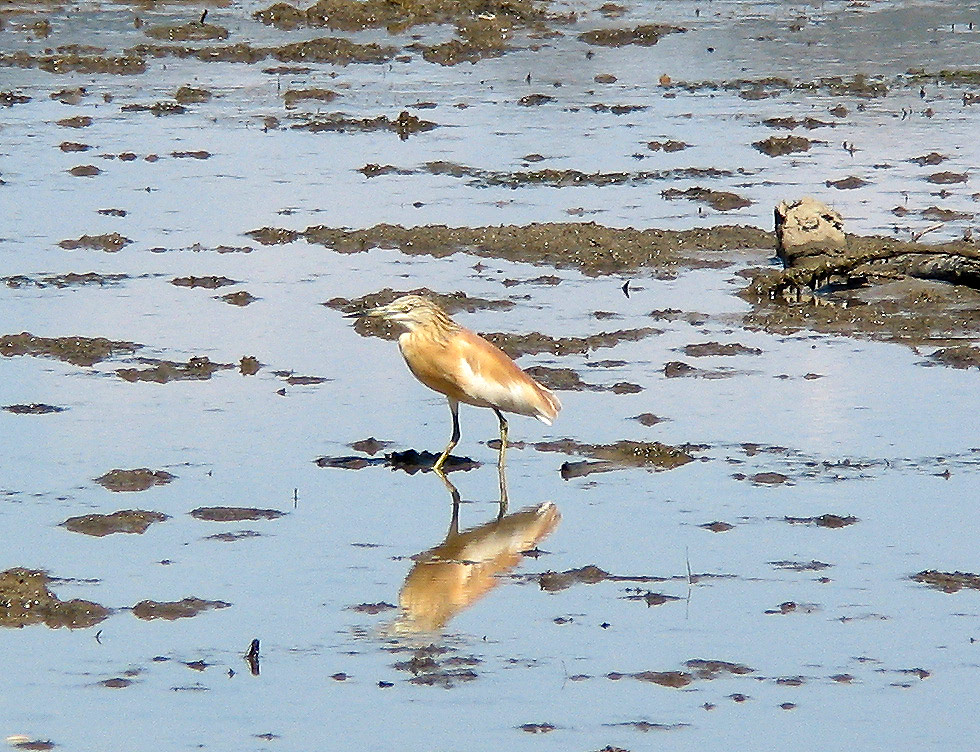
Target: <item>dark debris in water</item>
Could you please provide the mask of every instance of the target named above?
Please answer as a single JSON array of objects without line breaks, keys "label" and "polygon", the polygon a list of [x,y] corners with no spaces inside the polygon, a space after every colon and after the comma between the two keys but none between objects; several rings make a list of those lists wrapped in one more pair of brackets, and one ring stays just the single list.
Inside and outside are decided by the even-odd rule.
[{"label": "dark debris in water", "polygon": [[715,210],[723,212],[731,211],[747,207],[752,205],[752,201],[732,192],[722,191],[695,186],[684,190],[672,188],[662,191],[661,196],[668,201],[677,198],[682,198],[705,203]]},{"label": "dark debris in water", "polygon": [[[357,470],[373,466],[387,467],[393,470],[400,470],[410,474],[431,470],[440,455],[426,450],[420,451],[410,449],[390,452],[380,457],[345,456],[333,457],[321,457],[314,461],[319,467]],[[449,455],[441,468],[447,473],[460,470],[465,471],[477,468],[481,464],[468,457]]]},{"label": "dark debris in water", "polygon": [[294,129],[304,130],[312,132],[361,132],[390,131],[396,133],[401,140],[406,140],[410,135],[429,131],[437,127],[436,123],[422,119],[403,110],[399,115],[393,118],[383,115],[371,118],[353,118],[340,112],[327,114],[313,113],[306,113],[297,116],[297,122],[290,126]]},{"label": "dark debris in water", "polygon": [[143,510],[122,510],[109,514],[92,514],[70,517],[61,524],[70,531],[97,537],[101,537],[116,533],[143,534],[153,522],[164,522],[171,517],[160,512]]},{"label": "dark debris in water", "polygon": [[63,602],[55,596],[48,587],[52,580],[45,572],[17,567],[0,572],[0,627],[22,627],[42,623],[51,628],[67,627],[71,629],[91,627],[105,619],[110,613],[108,609],[96,603],[78,599]]},{"label": "dark debris in water", "polygon": [[59,246],[67,250],[83,249],[102,250],[108,252],[117,252],[133,241],[115,232],[99,235],[83,235],[77,239],[60,241]]},{"label": "dark debris in water", "polygon": [[162,384],[173,381],[190,380],[209,380],[217,371],[235,368],[235,365],[211,362],[206,356],[192,357],[187,363],[145,358],[141,358],[140,362],[150,364],[150,368],[129,368],[117,369],[116,374],[125,381],[132,382],[153,382]]},{"label": "dark debris in water", "polygon": [[269,520],[278,519],[287,513],[274,509],[266,509],[246,507],[237,507],[217,506],[215,507],[199,507],[191,511],[190,515],[197,519],[206,521],[225,522],[253,521],[262,519]]},{"label": "dark debris in water", "polygon": [[570,222],[476,227],[450,227],[443,225],[408,227],[386,224],[358,230],[312,226],[303,231],[264,227],[246,233],[262,244],[290,243],[300,237],[340,253],[365,252],[376,248],[397,249],[408,255],[422,255],[440,258],[461,252],[482,257],[576,269],[593,276],[642,270],[669,271],[680,268],[715,266],[724,253],[749,249],[774,249],[775,243],[772,233],[751,227],[727,225],[678,231],[608,227],[594,223]]},{"label": "dark debris in water", "polygon": [[947,593],[954,593],[962,589],[980,590],[980,575],[961,571],[945,572],[934,570],[923,570],[911,576],[912,580],[929,586]]},{"label": "dark debris in water", "polygon": [[4,406],[2,410],[15,414],[35,414],[33,415],[55,413],[64,411],[67,408],[40,403],[30,403],[28,404],[16,404]]},{"label": "dark debris in water", "polygon": [[114,469],[95,479],[95,481],[108,490],[116,492],[133,492],[142,491],[156,485],[164,485],[170,483],[176,476],[166,471],[159,470],[154,471],[144,467],[130,470]]},{"label": "dark debris in water", "polygon": [[812,517],[785,517],[784,521],[793,524],[809,524],[827,528],[840,528],[852,525],[858,522],[858,518],[851,516],[842,516],[830,513]]},{"label": "dark debris in water", "polygon": [[142,600],[132,608],[133,615],[142,620],[162,619],[171,621],[176,619],[193,617],[203,611],[231,607],[230,603],[217,600],[212,601],[193,597],[188,597],[176,602],[158,602],[150,600]]},{"label": "dark debris in water", "polygon": [[130,353],[142,346],[132,342],[114,341],[103,338],[77,337],[41,337],[25,332],[17,335],[5,335],[0,338],[0,355],[7,357],[25,355],[40,357],[52,357],[79,366],[90,366],[121,353]]}]

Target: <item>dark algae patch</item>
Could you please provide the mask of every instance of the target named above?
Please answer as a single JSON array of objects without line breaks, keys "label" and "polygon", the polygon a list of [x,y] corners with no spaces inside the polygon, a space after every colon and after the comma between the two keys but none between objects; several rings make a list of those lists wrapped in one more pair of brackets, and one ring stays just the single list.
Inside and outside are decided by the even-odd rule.
[{"label": "dark algae patch", "polygon": [[65,602],[57,598],[49,589],[51,578],[43,571],[20,568],[12,568],[0,573],[0,627],[22,627],[41,623],[52,628],[67,627],[71,629],[90,627],[104,620],[109,614],[109,610],[96,603],[78,599]]},{"label": "dark algae patch", "polygon": [[657,44],[661,38],[669,34],[686,32],[686,28],[662,24],[647,24],[629,28],[616,28],[598,29],[581,33],[578,37],[581,41],[591,45],[613,47],[629,45],[651,46]]},{"label": "dark algae patch", "polygon": [[152,364],[147,368],[131,368],[117,369],[116,374],[125,381],[134,382],[142,382],[167,383],[172,381],[191,380],[209,380],[215,372],[235,368],[233,364],[225,364],[212,362],[205,356],[191,358],[187,363],[149,359],[141,359],[141,362]]},{"label": "dark algae patch", "polygon": [[36,415],[53,413],[65,411],[65,408],[41,403],[31,403],[29,404],[17,404],[4,406],[2,410],[15,414],[21,414],[23,415],[30,414]]},{"label": "dark algae patch", "polygon": [[278,510],[240,507],[199,507],[190,512],[191,516],[201,520],[223,522],[232,522],[258,520],[263,519],[272,520],[283,516],[287,513]]},{"label": "dark algae patch", "polygon": [[0,338],[0,355],[7,357],[22,355],[54,358],[79,366],[90,366],[121,353],[131,353],[141,346],[135,343],[122,341],[114,341],[103,338],[75,337],[62,337],[52,338],[36,336],[26,332],[16,335],[5,335]]},{"label": "dark algae patch", "polygon": [[92,514],[68,518],[61,524],[70,531],[97,537],[101,537],[116,533],[143,534],[153,522],[164,522],[169,516],[160,512],[141,510],[122,510],[109,514]]},{"label": "dark algae patch", "polygon": [[980,575],[958,571],[950,572],[943,572],[935,570],[924,570],[911,576],[912,580],[929,586],[947,593],[954,593],[962,589],[980,590]]},{"label": "dark algae patch", "polygon": [[156,485],[164,485],[171,482],[175,476],[165,471],[154,471],[147,468],[140,468],[130,470],[114,469],[94,480],[108,490],[116,492],[136,492],[145,490]]},{"label": "dark algae patch", "polygon": [[156,619],[173,620],[193,617],[205,610],[228,608],[232,604],[222,601],[203,600],[195,597],[188,597],[179,601],[171,602],[158,602],[150,600],[143,600],[136,604],[132,609],[133,614],[138,618],[147,621]]},{"label": "dark algae patch", "polygon": [[451,227],[443,225],[412,227],[384,224],[361,230],[312,226],[302,232],[266,227],[246,233],[262,244],[290,242],[300,237],[340,253],[364,252],[375,248],[396,249],[408,255],[425,255],[440,258],[460,252],[483,257],[578,269],[589,276],[644,269],[669,270],[682,267],[697,268],[716,264],[704,257],[725,251],[774,247],[772,234],[756,228],[730,225],[679,231],[652,229],[612,228],[594,223],[573,223],[569,222],[477,227]]},{"label": "dark algae patch", "polygon": [[115,232],[99,235],[83,235],[76,239],[61,240],[58,245],[62,248],[68,250],[84,249],[99,250],[107,252],[117,252],[133,241]]}]

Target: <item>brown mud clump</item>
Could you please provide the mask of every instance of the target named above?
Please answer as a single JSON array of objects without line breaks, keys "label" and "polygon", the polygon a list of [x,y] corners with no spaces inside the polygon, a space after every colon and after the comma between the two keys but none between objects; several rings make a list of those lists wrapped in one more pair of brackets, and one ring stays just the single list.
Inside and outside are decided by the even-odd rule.
[{"label": "brown mud clump", "polygon": [[672,33],[682,33],[687,31],[686,28],[662,24],[647,24],[629,28],[620,28],[598,29],[579,34],[578,39],[591,45],[615,47],[629,45],[651,46],[658,43],[662,37]]},{"label": "brown mud clump", "polygon": [[683,349],[684,353],[691,357],[720,356],[733,356],[742,354],[755,355],[762,355],[762,350],[758,348],[744,346],[739,343],[728,343],[724,344],[716,342],[708,342],[706,343],[688,344]]},{"label": "brown mud clump", "polygon": [[183,105],[208,102],[212,97],[211,92],[206,89],[189,86],[179,86],[174,95],[174,100]]},{"label": "brown mud clump", "polygon": [[792,524],[810,524],[822,527],[835,529],[849,526],[859,521],[855,516],[842,516],[829,513],[813,517],[784,517],[785,521]]},{"label": "brown mud clump", "polygon": [[68,518],[61,524],[70,531],[97,537],[101,537],[116,533],[143,534],[153,522],[164,522],[169,516],[160,512],[141,510],[122,510],[109,514],[92,514]]},{"label": "brown mud clump", "polygon": [[230,607],[232,604],[222,601],[211,601],[193,597],[189,597],[175,602],[158,602],[150,600],[145,600],[138,603],[132,608],[133,615],[142,620],[162,619],[172,621],[181,618],[191,618],[203,611]]},{"label": "brown mud clump", "polygon": [[121,106],[121,111],[126,112],[149,112],[158,117],[166,115],[177,115],[186,113],[187,109],[181,104],[175,101],[160,101],[150,105],[134,103]]},{"label": "brown mud clump", "polygon": [[316,102],[323,103],[330,102],[337,98],[338,94],[334,91],[320,88],[311,88],[309,89],[291,89],[286,91],[283,95],[283,100],[286,108],[289,109],[295,108],[299,102],[312,100]]},{"label": "brown mud clump", "polygon": [[561,337],[557,338],[537,332],[526,334],[492,333],[484,333],[483,337],[513,358],[523,355],[546,353],[562,356],[573,354],[586,354],[599,348],[612,347],[622,342],[635,342],[656,334],[661,334],[661,330],[651,327],[643,327],[634,329],[605,332],[584,336]]},{"label": "brown mud clump", "polygon": [[808,151],[813,143],[819,143],[808,138],[790,135],[783,137],[772,136],[767,139],[752,143],[754,147],[761,152],[772,157],[795,153]]},{"label": "brown mud clump", "polygon": [[24,415],[29,414],[35,415],[55,413],[64,411],[67,408],[40,403],[31,403],[27,404],[17,404],[4,406],[3,410],[11,413]]},{"label": "brown mud clump", "polygon": [[61,240],[58,245],[62,248],[68,250],[84,249],[101,250],[108,252],[117,252],[133,241],[117,233],[114,232],[95,236],[91,235],[85,235],[73,240]]},{"label": "brown mud clump", "polygon": [[7,357],[23,355],[38,357],[52,357],[79,366],[89,366],[114,356],[118,353],[131,353],[141,346],[131,342],[109,340],[104,338],[70,337],[49,338],[36,336],[25,332],[17,335],[5,335],[0,338],[0,355]]},{"label": "brown mud clump", "polygon": [[980,590],[980,575],[956,571],[952,572],[943,572],[935,570],[924,570],[912,576],[911,579],[947,593],[954,593],[964,588]]},{"label": "brown mud clump", "polygon": [[144,33],[151,38],[167,41],[199,41],[224,40],[228,38],[229,32],[227,28],[203,22],[191,22],[180,25],[156,25],[145,29]]},{"label": "brown mud clump", "polygon": [[[672,470],[696,459],[690,452],[697,448],[691,446],[675,447],[657,442],[644,442],[629,440],[621,440],[611,444],[597,445],[580,443],[570,439],[563,439],[558,441],[536,443],[531,446],[539,451],[556,452],[589,456],[590,460],[563,463],[560,470],[562,477],[566,480],[598,472],[605,472],[628,468],[640,468],[658,471]],[[519,445],[514,441],[513,446]]]},{"label": "brown mud clump", "polygon": [[58,599],[48,587],[52,580],[44,571],[14,568],[0,572],[0,627],[21,627],[42,623],[51,628],[67,627],[71,629],[90,627],[104,620],[109,614],[109,610],[99,604],[78,599],[65,602]]},{"label": "brown mud clump", "polygon": [[685,190],[675,189],[668,189],[660,193],[665,200],[671,200],[675,198],[684,198],[705,203],[715,210],[725,212],[747,207],[752,205],[752,201],[732,192],[712,190],[701,187],[694,187]]},{"label": "brown mud clump", "polygon": [[980,368],[980,348],[966,345],[958,345],[945,348],[941,348],[934,352],[929,356],[930,360],[949,366],[960,369],[973,368]]},{"label": "brown mud clump", "polygon": [[201,507],[193,510],[189,513],[197,519],[208,521],[226,522],[250,521],[263,519],[272,520],[283,516],[287,513],[273,509],[269,509],[234,507]]},{"label": "brown mud clump", "polygon": [[171,482],[175,476],[165,471],[153,471],[147,468],[137,468],[139,469],[128,470],[114,469],[94,480],[108,490],[115,492],[136,492],[145,490],[156,485],[165,485]]},{"label": "brown mud clump", "polygon": [[205,356],[191,358],[187,363],[149,359],[141,359],[141,362],[151,364],[151,367],[142,369],[136,368],[117,369],[116,374],[124,380],[130,382],[144,382],[167,383],[172,381],[191,380],[209,380],[216,371],[234,368],[233,364],[225,364],[212,362]]},{"label": "brown mud clump", "polygon": [[265,24],[288,30],[304,27],[323,27],[343,31],[359,31],[367,29],[385,29],[393,34],[420,25],[456,24],[461,25],[477,20],[501,20],[509,25],[538,26],[549,20],[562,20],[561,16],[553,16],[546,11],[547,4],[530,0],[460,0],[453,2],[442,0],[400,0],[396,3],[385,0],[365,0],[359,3],[347,0],[320,0],[304,11],[285,2],[279,2],[252,14],[255,18]]},{"label": "brown mud clump", "polygon": [[195,288],[216,289],[223,286],[237,284],[236,281],[222,276],[212,276],[195,276],[179,277],[171,279],[171,284],[181,287]]},{"label": "brown mud clump", "polygon": [[313,132],[363,132],[390,131],[396,133],[401,140],[407,140],[411,135],[431,130],[437,127],[436,123],[422,119],[403,110],[398,116],[392,119],[384,115],[372,118],[351,118],[341,113],[333,113],[326,115],[308,115],[304,121],[293,125],[292,129],[307,130]]},{"label": "brown mud clump", "polygon": [[651,229],[613,228],[593,223],[570,222],[476,227],[454,227],[431,225],[407,228],[399,225],[384,224],[361,230],[310,226],[303,233],[266,227],[247,233],[259,242],[288,242],[302,235],[309,242],[319,244],[341,253],[365,252],[375,248],[396,249],[407,255],[423,255],[441,258],[459,252],[482,257],[577,269],[590,276],[648,270],[669,273],[685,268],[716,267],[727,262],[725,254],[742,253],[748,249],[771,249],[774,244],[771,234],[756,228],[741,226],[722,226],[679,231]]}]

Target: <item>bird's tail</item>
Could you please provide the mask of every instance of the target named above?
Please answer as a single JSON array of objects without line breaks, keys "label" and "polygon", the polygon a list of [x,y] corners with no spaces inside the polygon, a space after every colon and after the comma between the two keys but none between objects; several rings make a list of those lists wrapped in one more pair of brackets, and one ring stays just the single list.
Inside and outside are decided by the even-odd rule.
[{"label": "bird's tail", "polygon": [[553,392],[537,383],[540,399],[535,417],[542,422],[548,425],[552,425],[562,407],[560,400]]}]

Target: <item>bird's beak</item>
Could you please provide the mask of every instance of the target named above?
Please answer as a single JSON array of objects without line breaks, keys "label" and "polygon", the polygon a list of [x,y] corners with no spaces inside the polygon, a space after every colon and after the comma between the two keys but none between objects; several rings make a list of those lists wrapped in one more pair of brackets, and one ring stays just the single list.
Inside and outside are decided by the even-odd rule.
[{"label": "bird's beak", "polygon": [[354,312],[344,314],[344,318],[353,318],[370,317],[377,318],[386,316],[388,312],[388,306],[382,306],[369,309],[356,311]]}]

